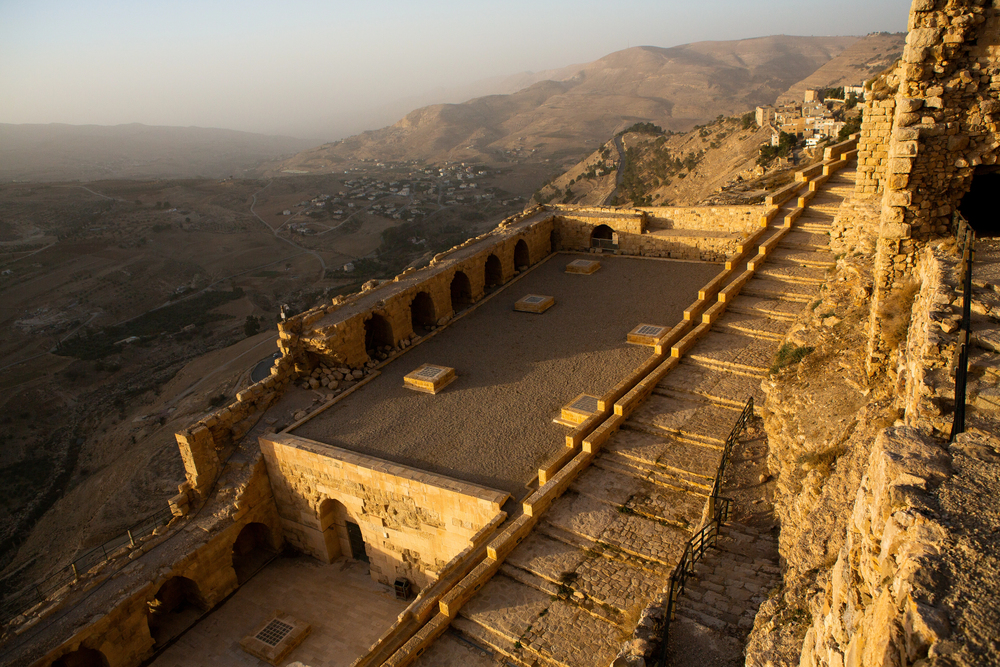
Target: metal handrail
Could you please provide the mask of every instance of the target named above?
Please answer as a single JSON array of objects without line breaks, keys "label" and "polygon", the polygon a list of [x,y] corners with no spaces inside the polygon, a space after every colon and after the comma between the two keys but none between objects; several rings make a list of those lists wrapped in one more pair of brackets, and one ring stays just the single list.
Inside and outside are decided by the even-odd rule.
[{"label": "metal handrail", "polygon": [[962,215],[956,211],[955,218],[957,223],[956,235],[963,244],[962,253],[963,275],[963,307],[960,333],[959,354],[955,378],[955,407],[950,437],[951,442],[965,430],[965,417],[969,348],[971,341],[972,270],[973,265],[975,232]]},{"label": "metal handrail", "polygon": [[749,420],[753,413],[753,396],[747,400],[741,413],[727,437],[709,500],[709,513],[712,519],[689,539],[679,562],[671,574],[668,587],[661,634],[661,650],[658,666],[665,667],[667,654],[669,627],[673,617],[677,600],[685,588],[688,577],[694,574],[694,567],[704,555],[708,548],[716,544],[721,527],[729,518],[732,501],[720,495],[721,487],[729,455],[740,434],[744,431]]},{"label": "metal handrail", "polygon": [[84,573],[97,565],[110,560],[124,547],[132,548],[136,545],[136,541],[151,534],[174,518],[173,513],[167,510],[158,513],[131,527],[121,534],[77,556],[71,563],[40,582],[28,586],[8,595],[4,595],[0,605],[0,624],[4,624],[38,604],[45,601],[56,591],[79,578],[80,574]]}]

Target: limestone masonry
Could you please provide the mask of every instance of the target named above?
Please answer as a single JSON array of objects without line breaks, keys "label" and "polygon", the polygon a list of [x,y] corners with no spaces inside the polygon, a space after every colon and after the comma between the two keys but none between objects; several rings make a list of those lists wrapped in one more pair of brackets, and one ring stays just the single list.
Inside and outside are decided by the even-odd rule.
[{"label": "limestone masonry", "polygon": [[[712,572],[696,580],[676,616],[701,636],[746,635],[745,664],[814,667],[1000,664],[1000,563],[996,549],[1000,487],[1000,248],[978,238],[972,278],[973,335],[961,330],[966,220],[982,237],[1000,234],[997,222],[974,214],[966,196],[994,183],[1000,139],[1000,0],[913,0],[903,59],[865,86],[862,129],[756,206],[673,208],[534,207],[400,275],[282,321],[272,374],[176,435],[187,479],[170,503],[174,521],[120,552],[5,625],[0,661],[8,665],[133,667],[162,654],[179,632],[172,627],[216,608],[284,550],[327,564],[340,558],[368,562],[372,586],[413,599],[364,654],[334,657],[353,667],[458,664],[569,667],[649,665],[659,657],[669,579],[693,535],[713,520],[724,444],[748,397],[755,400],[758,436],[739,445],[765,447],[779,535],[732,530],[725,539],[754,545],[751,558],[728,546]],[[257,635],[231,638],[287,666],[314,637],[316,620],[269,609],[249,620]],[[965,433],[952,433],[962,343],[971,347]],[[489,411],[493,389],[532,415],[509,420]],[[673,664],[702,664],[704,657],[671,635]],[[453,363],[446,340],[475,331],[462,349],[477,362]],[[491,352],[521,349],[502,369],[490,369]],[[601,303],[579,303],[587,289],[614,284],[618,295],[595,291]],[[531,376],[540,369],[564,368],[566,378]],[[781,567],[765,554],[776,538]]]}]

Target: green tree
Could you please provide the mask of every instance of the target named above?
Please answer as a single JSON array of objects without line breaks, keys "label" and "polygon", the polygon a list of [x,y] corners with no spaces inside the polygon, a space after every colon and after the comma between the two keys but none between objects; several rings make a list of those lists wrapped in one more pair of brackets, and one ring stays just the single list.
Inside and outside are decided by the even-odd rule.
[{"label": "green tree", "polygon": [[247,315],[244,325],[244,330],[246,337],[250,337],[256,334],[260,331],[260,319],[253,315]]}]

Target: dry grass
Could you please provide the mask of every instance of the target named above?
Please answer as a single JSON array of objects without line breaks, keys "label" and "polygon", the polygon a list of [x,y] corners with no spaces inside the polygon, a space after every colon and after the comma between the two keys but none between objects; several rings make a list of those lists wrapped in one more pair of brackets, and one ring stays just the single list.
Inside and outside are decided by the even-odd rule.
[{"label": "dry grass", "polygon": [[878,311],[878,318],[881,326],[883,342],[888,350],[895,350],[905,341],[911,320],[913,303],[920,284],[914,280],[902,285],[885,298]]}]

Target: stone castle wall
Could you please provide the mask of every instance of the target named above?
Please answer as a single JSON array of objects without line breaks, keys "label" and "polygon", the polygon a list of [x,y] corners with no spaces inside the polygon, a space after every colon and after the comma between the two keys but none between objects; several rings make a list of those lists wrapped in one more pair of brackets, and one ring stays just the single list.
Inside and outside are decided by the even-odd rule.
[{"label": "stone castle wall", "polygon": [[296,549],[327,563],[352,551],[345,524],[349,521],[359,526],[365,542],[373,579],[390,586],[397,577],[404,577],[422,588],[435,580],[442,567],[470,545],[471,538],[498,516],[507,494],[290,435],[280,435],[260,439],[286,540]]}]

